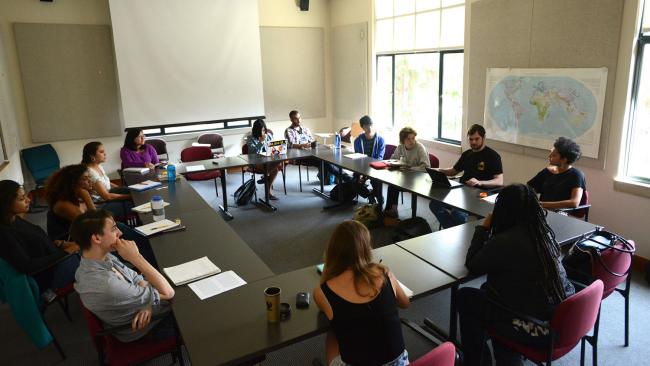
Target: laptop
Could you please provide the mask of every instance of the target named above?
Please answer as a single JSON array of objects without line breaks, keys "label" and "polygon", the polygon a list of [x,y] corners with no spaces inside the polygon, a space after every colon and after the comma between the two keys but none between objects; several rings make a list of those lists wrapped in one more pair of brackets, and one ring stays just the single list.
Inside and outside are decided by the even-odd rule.
[{"label": "laptop", "polygon": [[274,140],[269,142],[265,152],[261,154],[267,156],[271,156],[282,155],[287,154],[287,149],[288,145],[286,139],[283,139],[279,140]]},{"label": "laptop", "polygon": [[455,188],[463,186],[463,184],[458,182],[454,180],[450,180],[445,174],[435,169],[426,167],[426,170],[432,180],[432,184],[439,187],[450,188]]}]

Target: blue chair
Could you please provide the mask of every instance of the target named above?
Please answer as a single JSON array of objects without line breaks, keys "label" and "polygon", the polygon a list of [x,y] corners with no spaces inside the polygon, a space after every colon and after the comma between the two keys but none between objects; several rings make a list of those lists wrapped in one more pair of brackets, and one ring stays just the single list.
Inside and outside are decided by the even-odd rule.
[{"label": "blue chair", "polygon": [[50,331],[46,324],[42,313],[44,308],[40,298],[38,286],[32,277],[18,272],[4,260],[0,258],[0,302],[5,302],[9,304],[12,312],[17,322],[27,333],[36,347],[41,349],[53,342],[62,359],[65,359],[65,355],[61,347]]},{"label": "blue chair", "polygon": [[48,177],[60,168],[60,161],[58,155],[51,144],[46,144],[21,150],[22,157],[25,164],[33,178],[35,183],[35,187],[29,194],[35,208],[43,208],[47,206],[37,205],[36,198],[39,196],[34,194],[43,188]]}]

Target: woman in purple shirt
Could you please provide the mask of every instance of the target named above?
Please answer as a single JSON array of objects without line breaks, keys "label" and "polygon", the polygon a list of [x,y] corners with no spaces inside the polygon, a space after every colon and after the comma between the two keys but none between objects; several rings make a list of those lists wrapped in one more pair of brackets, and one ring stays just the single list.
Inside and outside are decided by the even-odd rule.
[{"label": "woman in purple shirt", "polygon": [[123,168],[134,167],[145,167],[152,168],[159,163],[157,152],[153,146],[145,143],[145,137],[142,129],[138,128],[128,129],[125,137],[124,146],[119,150]]}]

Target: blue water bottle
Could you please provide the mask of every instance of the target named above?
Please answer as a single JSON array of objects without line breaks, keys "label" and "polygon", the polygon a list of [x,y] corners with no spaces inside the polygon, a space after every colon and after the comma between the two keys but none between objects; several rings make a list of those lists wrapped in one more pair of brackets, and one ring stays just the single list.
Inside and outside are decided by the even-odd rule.
[{"label": "blue water bottle", "polygon": [[341,137],[339,133],[338,132],[335,134],[334,147],[336,149],[340,149],[341,147]]},{"label": "blue water bottle", "polygon": [[170,164],[168,164],[166,170],[167,168],[167,178],[169,182],[175,182],[176,178],[176,169],[174,165]]}]

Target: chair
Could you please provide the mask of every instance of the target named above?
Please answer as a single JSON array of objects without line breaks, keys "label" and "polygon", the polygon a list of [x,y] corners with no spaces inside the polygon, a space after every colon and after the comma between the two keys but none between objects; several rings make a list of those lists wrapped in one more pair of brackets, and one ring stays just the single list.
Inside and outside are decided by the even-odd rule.
[{"label": "chair", "polygon": [[450,342],[445,342],[433,349],[423,356],[414,361],[409,364],[415,366],[454,366],[455,362],[456,354],[456,350],[454,345]]},{"label": "chair", "polygon": [[32,277],[18,272],[4,260],[0,258],[0,302],[5,302],[9,303],[12,313],[18,324],[26,331],[33,343],[37,348],[42,349],[52,342],[63,360],[67,357],[58,342],[48,327],[43,316],[44,307],[41,302],[38,286]]},{"label": "chair", "polygon": [[384,159],[391,159],[397,147],[396,145],[388,144],[386,144],[385,147]]},{"label": "chair", "polygon": [[142,363],[146,361],[167,353],[171,353],[174,360],[178,357],[180,365],[184,365],[180,341],[175,337],[158,341],[150,340],[146,336],[133,342],[124,343],[112,336],[113,333],[126,327],[130,328],[130,324],[120,327],[105,329],[99,319],[81,303],[82,311],[91,337],[94,345],[98,353],[98,357],[100,365],[130,365]]},{"label": "chair", "polygon": [[[46,181],[49,176],[60,168],[60,161],[58,155],[51,144],[46,144],[21,150],[22,157],[25,164],[33,178],[35,183],[35,188],[28,194],[32,200],[34,208],[45,208],[45,205],[38,205],[36,198],[40,195],[41,191],[44,187]],[[41,212],[39,211],[30,211],[33,212]]]},{"label": "chair", "polygon": [[[624,346],[629,347],[629,300],[631,284],[631,273],[632,255],[628,253],[615,250],[606,250],[601,252],[600,258],[602,263],[596,259],[592,260],[592,278],[603,281],[604,287],[602,299],[603,300],[616,291],[624,297]],[[595,364],[597,357],[597,345],[599,333],[600,312],[599,310],[594,329],[593,334],[584,338],[592,345],[593,352],[592,356]],[[632,250],[636,248],[633,240],[628,240]],[[623,249],[623,244],[619,242],[615,245]],[[624,288],[618,288],[619,284],[625,282]]]},{"label": "chair", "polygon": [[584,188],[580,202],[578,206],[574,208],[564,208],[556,210],[559,212],[564,212],[571,216],[578,218],[583,218],[585,222],[588,222],[589,212],[591,205],[589,202],[589,196],[588,191]]},{"label": "chair", "polygon": [[[186,148],[181,151],[181,162],[188,162],[212,159],[213,155],[211,150],[209,147],[201,146],[194,146]],[[207,171],[188,173],[185,176],[188,181],[197,181],[214,180],[216,196],[219,197],[217,182],[217,178],[221,177],[221,170],[213,170],[211,171]]]},{"label": "chair", "polygon": [[[246,166],[242,168],[242,184],[244,184],[244,176],[246,172],[252,173],[254,179],[256,179],[255,175],[258,174],[265,175],[266,173],[265,171],[261,171],[257,170],[254,166]],[[284,192],[285,196],[287,194],[286,187],[286,166],[283,162],[282,171],[281,169],[282,175]],[[249,154],[249,148],[247,144],[243,144],[241,150],[243,155]],[[255,191],[255,198],[257,201],[257,196]]]},{"label": "chair", "polygon": [[439,159],[434,155],[430,153],[429,154],[429,160],[431,168],[438,168],[439,166]]},{"label": "chair", "polygon": [[339,130],[339,134],[341,138],[341,141],[344,142],[351,143],[351,127],[344,127]]},{"label": "chair", "polygon": [[197,142],[203,144],[210,144],[214,158],[225,156],[225,152],[222,135],[215,133],[206,133],[198,136]]},{"label": "chair", "polygon": [[447,336],[429,327],[426,320],[424,325],[420,325],[405,318],[401,318],[403,337],[410,357],[417,358],[409,364],[417,366],[453,366],[457,359],[457,351],[455,346],[452,342],[448,341]]},{"label": "chair", "polygon": [[[580,342],[581,346],[581,359],[580,364],[584,365],[585,344],[587,332],[593,328],[597,320],[604,286],[602,281],[596,280],[592,284],[561,302],[556,308],[552,318],[548,323],[525,315],[518,314],[491,300],[491,303],[516,317],[533,323],[537,326],[548,330],[548,345],[547,349],[521,344],[515,339],[509,339],[499,335],[492,329],[488,328],[488,333],[493,340],[521,354],[528,359],[538,364],[545,363],[550,366],[552,362],[568,353]],[[593,364],[596,365],[596,359]]]},{"label": "chair", "polygon": [[146,143],[152,145],[156,151],[157,154],[160,161],[168,161],[169,157],[168,152],[166,147],[166,143],[164,140],[155,138],[150,138],[146,140]]}]

